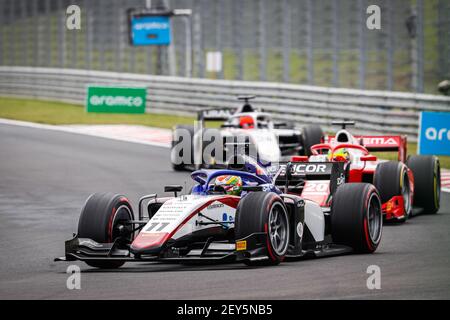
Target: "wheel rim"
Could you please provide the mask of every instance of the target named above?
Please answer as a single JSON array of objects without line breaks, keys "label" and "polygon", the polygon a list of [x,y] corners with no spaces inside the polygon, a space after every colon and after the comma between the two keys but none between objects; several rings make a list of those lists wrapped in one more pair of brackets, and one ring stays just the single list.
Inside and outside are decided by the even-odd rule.
[{"label": "wheel rim", "polygon": [[404,205],[405,215],[408,216],[410,215],[411,207],[411,196],[409,182],[408,177],[406,171],[405,171],[403,179],[402,190],[402,195],[404,203]]},{"label": "wheel rim", "polygon": [[369,235],[373,243],[378,243],[381,236],[382,221],[381,208],[380,201],[377,195],[373,192],[369,200],[367,212]]},{"label": "wheel rim", "polygon": [[276,254],[280,256],[285,254],[285,252],[288,246],[289,233],[288,226],[288,221],[287,214],[283,206],[279,203],[275,203],[272,207],[269,216],[269,226],[268,231],[271,244],[272,248]]},{"label": "wheel rim", "polygon": [[[116,211],[113,219],[112,226],[112,241],[115,241],[116,238],[121,237],[121,233],[120,228],[121,226],[128,227],[130,227],[125,225],[122,222],[132,220],[132,216],[129,207],[125,205],[121,205]],[[133,232],[127,237],[124,238],[131,242],[133,238]]]}]

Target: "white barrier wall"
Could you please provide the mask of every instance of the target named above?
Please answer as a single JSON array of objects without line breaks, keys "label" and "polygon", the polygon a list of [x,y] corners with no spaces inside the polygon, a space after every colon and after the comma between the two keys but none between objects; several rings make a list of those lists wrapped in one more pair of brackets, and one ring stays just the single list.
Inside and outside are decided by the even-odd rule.
[{"label": "white barrier wall", "polygon": [[330,88],[276,83],[216,80],[158,76],[69,69],[17,67],[0,66],[0,95],[26,97],[84,104],[87,84],[139,85],[147,87],[147,111],[190,114],[202,108],[239,106],[240,102],[235,99],[237,95],[256,95],[255,106],[273,114],[276,119],[294,121],[300,124],[313,123],[322,125],[325,130],[333,129],[330,125],[333,119],[347,119],[356,121],[355,133],[366,133],[406,134],[411,141],[417,140],[419,112],[424,110],[450,112],[450,97],[422,94]]}]

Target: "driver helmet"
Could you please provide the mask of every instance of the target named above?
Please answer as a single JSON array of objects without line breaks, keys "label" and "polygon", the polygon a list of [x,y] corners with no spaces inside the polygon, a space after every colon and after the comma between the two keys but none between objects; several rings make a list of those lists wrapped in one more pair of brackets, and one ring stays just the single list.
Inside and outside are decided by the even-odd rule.
[{"label": "driver helmet", "polygon": [[328,153],[328,160],[331,161],[349,161],[350,159],[350,155],[346,148],[339,148],[341,149],[337,149],[333,154],[331,150]]},{"label": "driver helmet", "polygon": [[242,180],[239,176],[227,175],[222,175],[224,176],[220,176],[215,179],[215,186],[219,186],[223,187],[226,193],[226,194],[231,195],[240,196],[242,189],[243,184]]},{"label": "driver helmet", "polygon": [[250,116],[241,116],[239,120],[239,124],[241,128],[246,129],[253,129],[255,126],[253,118]]}]

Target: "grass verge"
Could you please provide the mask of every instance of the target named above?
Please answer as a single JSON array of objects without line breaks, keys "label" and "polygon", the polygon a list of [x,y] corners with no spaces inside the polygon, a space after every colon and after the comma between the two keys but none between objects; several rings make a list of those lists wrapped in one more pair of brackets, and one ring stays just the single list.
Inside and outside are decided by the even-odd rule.
[{"label": "grass verge", "polygon": [[[378,158],[382,159],[393,160],[398,160],[397,153],[389,152],[374,152],[373,154],[377,156]],[[441,168],[445,168],[450,169],[450,156],[438,156],[440,162]],[[407,148],[407,153],[408,155],[412,155],[417,154],[417,144],[415,143],[408,143]]]},{"label": "grass verge", "polygon": [[87,113],[84,108],[79,105],[69,104],[64,103],[24,99],[8,98],[0,97],[0,117],[10,119],[57,125],[80,124],[125,124],[142,125],[154,127],[171,128],[175,124],[192,124],[195,119],[191,117],[178,116],[162,114],[118,114],[96,113]]}]

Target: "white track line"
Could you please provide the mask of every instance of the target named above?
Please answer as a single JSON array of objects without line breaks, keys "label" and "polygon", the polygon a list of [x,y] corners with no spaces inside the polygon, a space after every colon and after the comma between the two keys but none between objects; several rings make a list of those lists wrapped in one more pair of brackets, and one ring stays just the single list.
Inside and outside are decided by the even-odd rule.
[{"label": "white track line", "polygon": [[[114,124],[109,126],[109,131],[104,129],[108,126],[99,125],[97,130],[96,125],[88,126],[89,125],[83,126],[70,126],[50,125],[14,120],[0,118],[0,124],[12,125],[33,128],[72,133],[105,138],[121,141],[168,148],[170,147],[170,138],[166,139],[165,137],[170,137],[171,131],[167,129],[153,128],[142,126],[129,126],[136,132],[140,131],[138,136],[136,133],[135,136],[131,134],[118,135],[116,129],[123,131],[124,125],[117,125],[117,129]],[[144,137],[147,133],[149,137]]]}]

